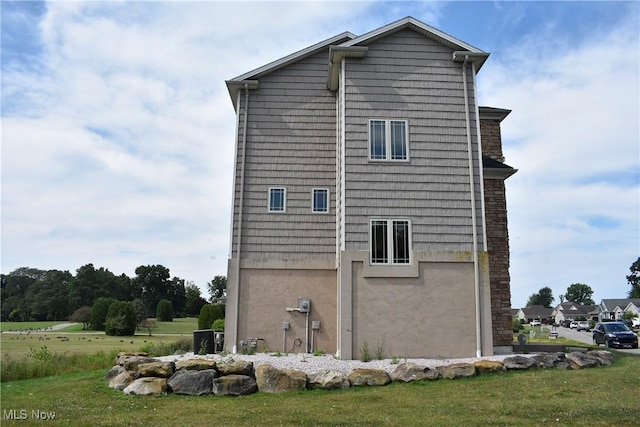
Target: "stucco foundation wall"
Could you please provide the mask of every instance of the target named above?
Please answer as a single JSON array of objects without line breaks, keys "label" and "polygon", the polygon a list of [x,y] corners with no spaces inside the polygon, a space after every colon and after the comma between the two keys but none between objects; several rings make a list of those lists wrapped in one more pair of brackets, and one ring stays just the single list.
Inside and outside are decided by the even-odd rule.
[{"label": "stucco foundation wall", "polygon": [[[314,349],[334,354],[336,350],[336,270],[325,270],[303,269],[299,270],[283,269],[240,269],[240,301],[238,327],[238,341],[249,338],[260,338],[258,352],[263,350],[262,344],[266,344],[270,351],[293,352],[305,352],[306,335],[305,331],[306,315],[298,312],[287,312],[286,307],[298,307],[298,298],[307,298],[311,300],[311,311],[309,317],[309,339],[311,343],[311,321],[321,321],[321,329],[314,332]],[[290,322],[290,328],[286,333],[286,345],[283,349],[283,322]],[[296,338],[302,342],[298,347],[294,345]]]},{"label": "stucco foundation wall", "polygon": [[476,353],[474,274],[472,262],[419,263],[419,277],[391,278],[364,277],[364,262],[352,262],[352,302],[353,306],[352,343],[352,358],[360,358],[364,343],[368,344],[369,354],[375,359],[379,346],[385,358],[397,357],[473,357]]}]

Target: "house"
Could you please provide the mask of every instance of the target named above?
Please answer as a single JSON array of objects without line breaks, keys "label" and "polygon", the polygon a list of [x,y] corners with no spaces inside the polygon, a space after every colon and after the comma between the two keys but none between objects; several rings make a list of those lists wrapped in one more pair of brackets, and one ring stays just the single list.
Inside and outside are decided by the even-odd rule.
[{"label": "house", "polygon": [[504,180],[517,171],[504,163],[499,124],[511,111],[477,105],[476,76],[489,54],[409,16],[360,36],[345,32],[225,82],[236,112],[236,150],[225,335],[226,350],[240,349],[247,341],[263,343],[270,351],[297,352],[325,351],[344,359],[359,359],[365,348],[388,357],[467,357],[511,350],[509,254]]},{"label": "house", "polygon": [[618,320],[622,319],[624,313],[629,307],[629,311],[634,312],[632,307],[640,307],[640,298],[628,298],[626,299],[602,299],[599,305],[600,312],[599,315],[599,320]]},{"label": "house", "polygon": [[551,315],[553,323],[560,324],[566,320],[576,320],[579,318],[583,318],[587,320],[591,320],[598,321],[598,305],[584,305],[568,301],[557,305],[553,310]]},{"label": "house", "polygon": [[552,313],[554,309],[545,307],[541,305],[531,305],[533,306],[524,307],[519,309],[517,316],[518,319],[524,320],[524,323],[531,323],[531,321],[536,320],[540,321],[543,324],[549,324],[553,323]]}]

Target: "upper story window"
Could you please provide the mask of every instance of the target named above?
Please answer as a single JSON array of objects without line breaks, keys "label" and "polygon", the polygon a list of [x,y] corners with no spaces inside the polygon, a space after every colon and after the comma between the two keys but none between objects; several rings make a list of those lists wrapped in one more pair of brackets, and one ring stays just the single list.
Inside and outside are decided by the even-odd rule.
[{"label": "upper story window", "polygon": [[282,187],[275,187],[269,189],[268,212],[284,212],[286,208],[286,189]]},{"label": "upper story window", "polygon": [[370,223],[370,258],[371,264],[389,264],[393,265],[410,264],[411,243],[410,221],[397,219],[372,219]]},{"label": "upper story window", "polygon": [[389,120],[371,119],[369,122],[369,156],[370,160],[390,161],[405,161],[409,159],[408,140],[408,126],[406,120]]},{"label": "upper story window", "polygon": [[312,213],[328,213],[329,209],[329,190],[325,188],[314,188],[312,191]]}]

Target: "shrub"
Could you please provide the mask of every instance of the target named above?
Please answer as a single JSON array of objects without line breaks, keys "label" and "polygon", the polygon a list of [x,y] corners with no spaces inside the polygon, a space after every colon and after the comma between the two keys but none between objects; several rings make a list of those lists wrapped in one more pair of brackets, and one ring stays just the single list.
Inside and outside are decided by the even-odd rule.
[{"label": "shrub", "polygon": [[156,310],[156,319],[159,321],[168,322],[173,321],[174,312],[173,309],[173,305],[170,300],[162,299],[158,303]]},{"label": "shrub", "polygon": [[91,307],[87,306],[83,306],[74,311],[74,312],[69,319],[70,322],[76,322],[83,323],[83,330],[89,329],[89,327],[91,320],[92,311]]},{"label": "shrub", "polygon": [[513,328],[513,332],[516,333],[523,329],[524,329],[524,325],[521,323],[519,319],[513,319],[512,324]]},{"label": "shrub", "polygon": [[105,324],[109,309],[112,303],[116,302],[117,300],[113,298],[99,297],[94,302],[92,308],[90,322],[90,329],[104,331],[105,329]]},{"label": "shrub", "polygon": [[105,334],[113,336],[119,336],[134,335],[137,324],[135,310],[131,302],[117,301],[110,305],[105,324]]},{"label": "shrub", "polygon": [[225,319],[217,319],[212,323],[211,327],[214,331],[223,332],[225,327]]},{"label": "shrub", "polygon": [[171,342],[152,342],[144,345],[140,350],[148,353],[150,357],[158,357],[163,356],[172,355],[178,352],[188,352],[193,350],[193,341],[189,338],[183,338],[179,340]]},{"label": "shrub", "polygon": [[225,304],[207,304],[202,307],[198,319],[198,325],[199,329],[207,329],[211,328],[214,321],[218,319],[225,319]]}]

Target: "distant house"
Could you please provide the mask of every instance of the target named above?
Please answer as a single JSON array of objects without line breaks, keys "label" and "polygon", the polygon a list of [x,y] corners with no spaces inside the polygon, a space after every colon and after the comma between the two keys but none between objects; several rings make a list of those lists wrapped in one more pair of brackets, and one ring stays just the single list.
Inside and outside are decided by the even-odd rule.
[{"label": "distant house", "polygon": [[308,352],[317,349],[348,359],[359,358],[364,346],[391,355],[461,357],[487,355],[511,349],[512,335],[505,180],[517,171],[503,162],[500,123],[511,111],[478,105],[476,76],[489,54],[409,16],[360,36],[345,32],[239,76],[226,82],[237,117],[233,210],[226,313],[225,345],[228,352],[252,337],[273,351]]},{"label": "distant house", "polygon": [[573,302],[564,302],[557,305],[553,310],[551,315],[554,323],[559,324],[566,320],[575,320],[579,318],[583,318],[587,320],[591,320],[598,321],[599,305],[584,305]]},{"label": "distant house", "polygon": [[622,319],[624,313],[627,308],[632,312],[636,308],[640,307],[640,298],[635,298],[631,299],[603,299],[599,305],[600,312],[599,315],[600,320],[618,320]]},{"label": "distant house", "polygon": [[541,305],[533,305],[528,307],[520,308],[518,311],[517,318],[525,321],[523,323],[529,323],[534,320],[537,320],[544,324],[548,324],[553,323],[552,319],[552,315],[553,309],[545,307]]}]

